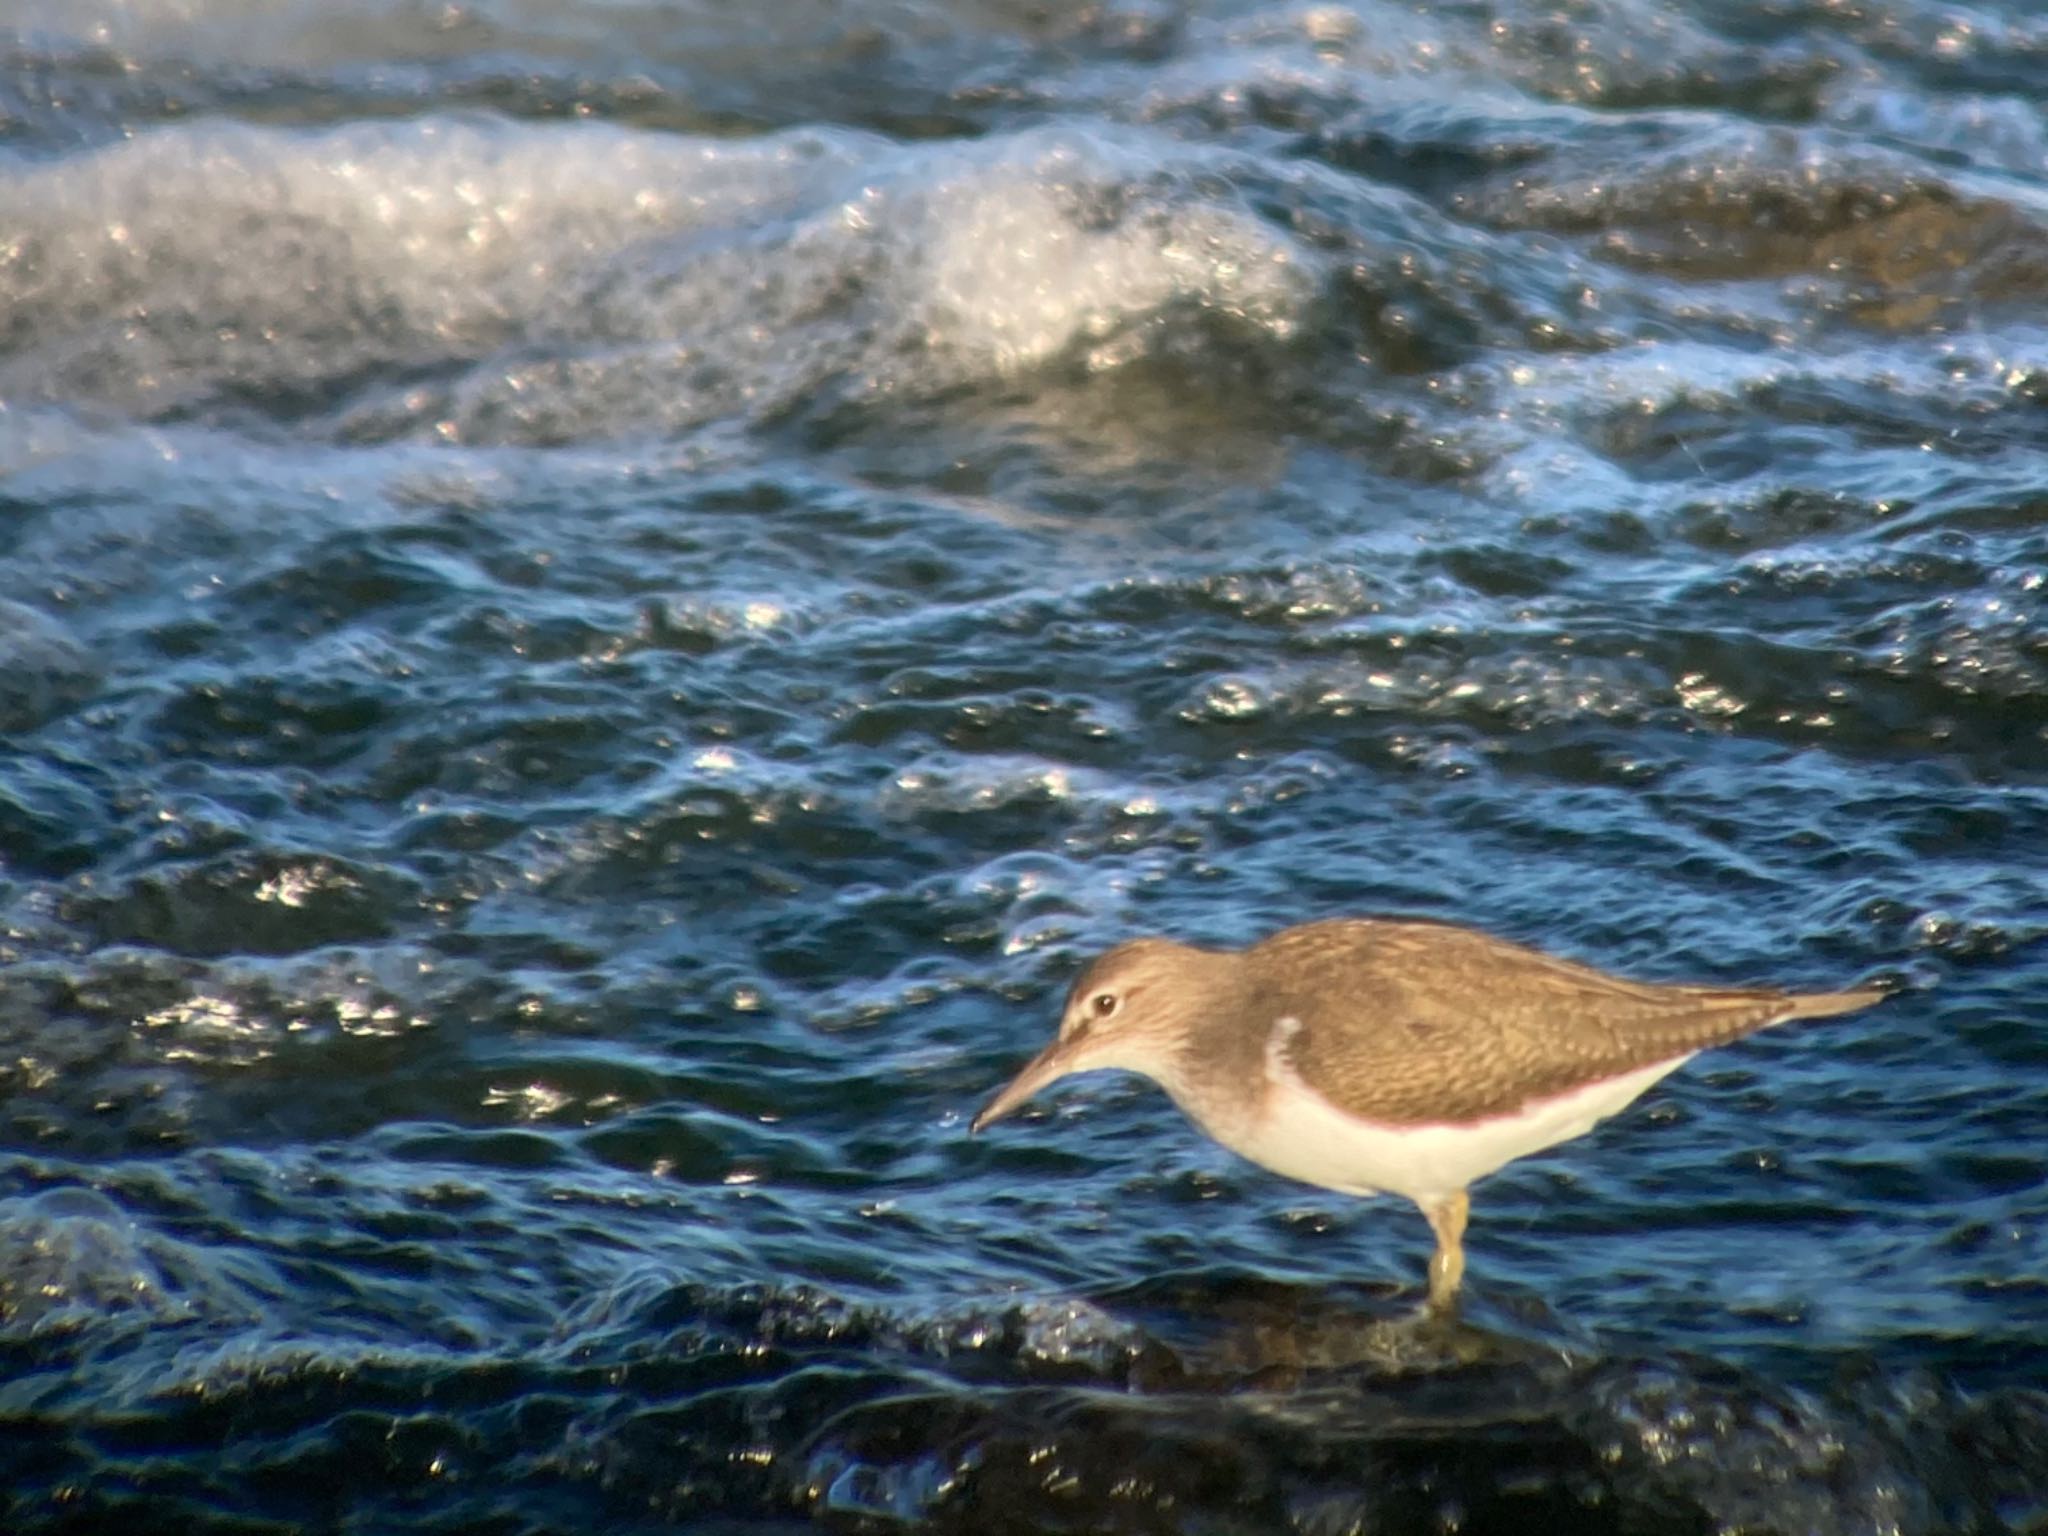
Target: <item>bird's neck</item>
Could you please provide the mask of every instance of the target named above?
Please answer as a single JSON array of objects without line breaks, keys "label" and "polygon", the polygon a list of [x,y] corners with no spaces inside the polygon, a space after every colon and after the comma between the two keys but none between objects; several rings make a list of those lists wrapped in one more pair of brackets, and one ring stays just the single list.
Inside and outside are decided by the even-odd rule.
[{"label": "bird's neck", "polygon": [[1226,1140],[1248,1117],[1257,1115],[1264,1090],[1267,1019],[1232,956],[1205,956],[1200,971],[1200,1005],[1190,1011],[1187,1028],[1174,1038],[1154,1076],[1190,1118],[1214,1137]]}]

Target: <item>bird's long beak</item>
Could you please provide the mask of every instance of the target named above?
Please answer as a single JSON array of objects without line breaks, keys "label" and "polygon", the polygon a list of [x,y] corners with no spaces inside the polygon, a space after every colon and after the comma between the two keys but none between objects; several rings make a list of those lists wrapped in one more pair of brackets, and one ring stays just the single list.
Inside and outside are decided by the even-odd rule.
[{"label": "bird's long beak", "polygon": [[1035,1057],[1003,1088],[988,1102],[971,1123],[970,1134],[975,1133],[1013,1113],[1038,1092],[1073,1069],[1073,1064],[1067,1041],[1056,1039]]}]

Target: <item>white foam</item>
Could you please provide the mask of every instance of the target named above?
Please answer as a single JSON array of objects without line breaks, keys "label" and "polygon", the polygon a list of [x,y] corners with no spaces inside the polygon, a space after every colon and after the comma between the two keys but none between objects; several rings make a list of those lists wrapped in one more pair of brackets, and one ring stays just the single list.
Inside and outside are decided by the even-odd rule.
[{"label": "white foam", "polygon": [[584,294],[608,263],[648,237],[754,225],[777,217],[873,149],[860,136],[803,131],[743,143],[638,133],[592,123],[527,127],[484,118],[441,118],[399,123],[363,123],[313,134],[224,123],[167,128],[78,157],[46,164],[0,163],[0,193],[10,210],[10,239],[0,247],[0,307],[24,320],[0,377],[8,397],[82,399],[145,415],[173,409],[222,389],[333,388],[368,368],[480,357],[552,337],[585,340],[592,329]]},{"label": "white foam", "polygon": [[[962,163],[915,193],[908,213],[921,230],[922,272],[912,303],[932,340],[1001,373],[1034,367],[1079,344],[1105,343],[1181,304],[1220,312],[1282,341],[1290,336],[1321,282],[1317,264],[1301,246],[1212,188],[1197,190],[1190,165],[1175,165],[1156,144],[1141,148],[1070,134],[1022,137]],[[1123,354],[1104,344],[1097,356],[1110,363]]]},{"label": "white foam", "polygon": [[227,123],[171,127],[56,164],[0,163],[12,234],[0,251],[0,307],[24,319],[0,368],[0,394],[21,405],[60,402],[149,418],[175,413],[330,423],[343,438],[566,442],[769,414],[825,392],[881,400],[996,380],[1064,358],[1094,370],[1199,340],[1198,320],[1284,343],[1320,292],[1319,260],[1238,197],[1230,157],[1157,136],[1035,132],[986,143],[900,146],[859,134],[811,130],[737,141],[468,117],[357,124],[315,133]]}]

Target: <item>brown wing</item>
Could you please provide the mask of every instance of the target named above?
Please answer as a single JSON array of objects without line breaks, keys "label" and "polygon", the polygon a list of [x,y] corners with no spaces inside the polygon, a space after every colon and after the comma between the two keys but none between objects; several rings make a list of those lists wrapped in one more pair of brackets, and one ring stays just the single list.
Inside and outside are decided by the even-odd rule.
[{"label": "brown wing", "polygon": [[1260,1011],[1301,1021],[1286,1058],[1303,1079],[1339,1107],[1381,1122],[1404,1124],[1491,1116],[1612,1076],[1730,1041],[1784,1019],[1844,1012],[1879,1000],[1875,990],[1794,996],[1780,990],[1659,985],[1626,980],[1468,930],[1425,922],[1357,919],[1310,924],[1275,935],[1249,951]]}]

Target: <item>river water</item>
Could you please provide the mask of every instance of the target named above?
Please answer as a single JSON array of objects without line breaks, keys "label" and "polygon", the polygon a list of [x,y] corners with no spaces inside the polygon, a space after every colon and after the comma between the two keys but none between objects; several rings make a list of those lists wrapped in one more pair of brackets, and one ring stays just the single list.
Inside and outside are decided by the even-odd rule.
[{"label": "river water", "polygon": [[[1219,0],[785,0],[57,0],[0,7],[0,1504],[9,1532],[887,1531],[2041,1533],[2048,1518],[2048,18],[2029,0]],[[1478,1186],[1465,1320],[1413,1325],[1429,1235],[1412,1207],[1292,1185],[1215,1149],[1134,1079],[1078,1078],[978,1140],[966,1119],[1043,1039],[1081,959],[1137,932],[1232,944],[1301,918],[1373,910],[1450,918],[1645,978],[1893,986],[1883,1006],[1710,1052],[1594,1133]]]}]

